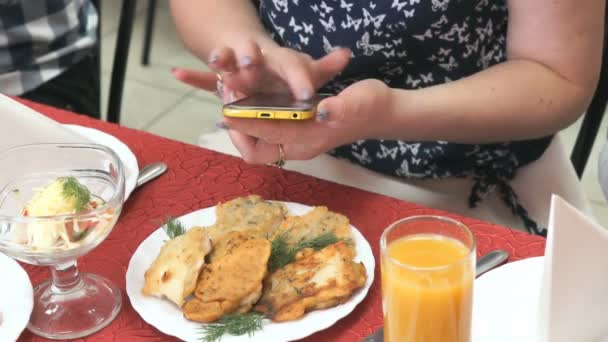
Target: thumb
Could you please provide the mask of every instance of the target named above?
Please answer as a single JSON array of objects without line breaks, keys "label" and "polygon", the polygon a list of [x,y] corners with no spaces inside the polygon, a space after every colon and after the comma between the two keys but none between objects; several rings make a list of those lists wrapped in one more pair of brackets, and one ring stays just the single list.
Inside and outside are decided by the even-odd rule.
[{"label": "thumb", "polygon": [[317,79],[315,81],[317,87],[319,87],[331,80],[347,66],[349,62],[351,54],[351,50],[347,48],[337,48],[332,51],[323,57],[313,62],[313,69]]},{"label": "thumb", "polygon": [[340,94],[335,96],[330,97],[323,100],[318,104],[316,114],[316,121],[324,123],[338,123],[344,120],[345,114],[347,111],[347,101],[343,95]]},{"label": "thumb", "polygon": [[325,99],[320,102],[317,107],[317,114],[316,118],[318,122],[337,123],[342,123],[349,119],[356,120],[363,115],[373,112],[379,98],[382,98],[382,91],[387,88],[385,84],[377,80],[364,80],[355,83],[349,86],[336,95]]}]

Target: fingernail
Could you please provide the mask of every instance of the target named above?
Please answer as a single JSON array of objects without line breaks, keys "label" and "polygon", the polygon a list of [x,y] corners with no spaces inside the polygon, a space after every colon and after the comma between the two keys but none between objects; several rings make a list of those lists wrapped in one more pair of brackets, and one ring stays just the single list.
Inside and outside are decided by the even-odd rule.
[{"label": "fingernail", "polygon": [[177,70],[177,68],[173,67],[171,69],[171,73],[175,73]]},{"label": "fingernail", "polygon": [[241,65],[243,66],[247,66],[251,65],[252,61],[252,58],[249,56],[243,56],[241,59]]},{"label": "fingernail", "polygon": [[335,46],[331,48],[330,51],[333,51],[342,49],[346,49],[345,47],[341,46]]},{"label": "fingernail", "polygon": [[218,122],[217,124],[216,122],[216,127],[223,130],[228,130],[229,128],[229,127],[226,123],[222,122]]},{"label": "fingernail", "polygon": [[327,120],[329,116],[329,111],[325,109],[322,109],[318,111],[316,115],[316,120],[319,122],[323,122]]},{"label": "fingernail", "polygon": [[301,91],[299,95],[300,95],[300,100],[306,100],[311,98],[312,97],[310,91],[306,90],[302,90],[304,91]]},{"label": "fingernail", "polygon": [[219,57],[216,55],[212,55],[209,59],[209,64],[212,64],[218,61]]}]

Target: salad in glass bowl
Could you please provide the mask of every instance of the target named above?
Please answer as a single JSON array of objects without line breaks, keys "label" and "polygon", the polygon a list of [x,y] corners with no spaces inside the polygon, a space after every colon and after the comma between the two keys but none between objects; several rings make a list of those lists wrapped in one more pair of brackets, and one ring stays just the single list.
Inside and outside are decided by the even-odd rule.
[{"label": "salad in glass bowl", "polygon": [[[63,220],[55,220],[28,222],[20,223],[16,228],[11,230],[12,236],[12,242],[24,249],[41,253],[57,251],[68,251],[76,249],[88,243],[85,238],[89,235],[101,238],[109,233],[117,217],[113,208],[108,208],[94,215],[89,216],[84,214],[90,213],[105,204],[104,200],[92,194],[87,187],[82,184],[73,176],[58,177],[45,187],[39,190],[30,201],[25,204],[22,211],[23,217],[51,217],[65,216]],[[20,189],[13,189],[13,194],[19,197]]]},{"label": "salad in glass bowl", "polygon": [[111,150],[101,145],[65,144],[38,144],[17,147],[0,153],[0,252],[20,261],[35,265],[50,266],[52,278],[36,286],[34,290],[34,308],[28,327],[34,334],[53,339],[71,339],[88,335],[104,327],[114,319],[120,310],[121,302],[120,290],[107,279],[93,274],[79,273],[76,260],[98,246],[110,233],[119,217],[124,199],[124,171],[119,157]]}]

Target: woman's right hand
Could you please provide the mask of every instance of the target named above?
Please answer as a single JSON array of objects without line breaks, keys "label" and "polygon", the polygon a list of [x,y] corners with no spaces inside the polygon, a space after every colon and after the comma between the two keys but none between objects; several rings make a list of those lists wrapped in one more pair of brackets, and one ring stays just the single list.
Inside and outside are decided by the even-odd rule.
[{"label": "woman's right hand", "polygon": [[208,65],[215,73],[204,73],[181,69],[174,71],[175,78],[208,91],[215,91],[216,74],[220,75],[224,86],[222,99],[226,102],[257,93],[268,92],[291,93],[295,98],[303,100],[312,97],[317,90],[326,83],[336,77],[347,66],[350,56],[350,50],[343,48],[336,49],[318,60],[314,60],[308,55],[289,48],[276,47],[266,48],[263,52],[260,46],[252,41],[247,41],[237,46],[215,48],[210,54]]}]

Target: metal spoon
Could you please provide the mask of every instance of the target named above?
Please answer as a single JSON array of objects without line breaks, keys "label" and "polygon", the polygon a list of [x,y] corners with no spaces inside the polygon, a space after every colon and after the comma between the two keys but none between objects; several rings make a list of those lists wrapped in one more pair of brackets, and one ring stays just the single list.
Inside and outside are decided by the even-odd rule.
[{"label": "metal spoon", "polygon": [[[509,255],[507,251],[501,250],[494,250],[479,258],[476,264],[476,277],[478,277],[484,273],[499,266],[503,264],[507,261]],[[380,328],[372,334],[366,337],[362,342],[384,342],[383,332],[383,328]]]},{"label": "metal spoon", "polygon": [[480,258],[476,264],[476,278],[490,270],[502,265],[507,262],[509,255],[507,251],[501,250],[493,250]]},{"label": "metal spoon", "polygon": [[155,162],[144,166],[140,171],[136,183],[136,188],[137,188],[159,176],[164,173],[167,169],[167,165],[162,162]]}]

